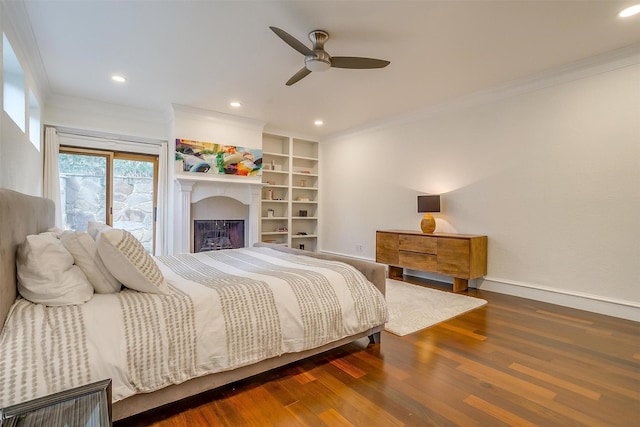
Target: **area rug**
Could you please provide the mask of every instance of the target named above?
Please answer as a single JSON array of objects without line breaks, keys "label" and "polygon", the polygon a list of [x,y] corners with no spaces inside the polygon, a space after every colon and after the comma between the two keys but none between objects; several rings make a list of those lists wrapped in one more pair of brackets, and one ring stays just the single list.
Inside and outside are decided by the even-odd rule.
[{"label": "area rug", "polygon": [[447,320],[487,304],[487,300],[432,289],[395,280],[387,279],[386,286],[386,297],[390,319],[386,325],[385,330],[399,336],[403,336]]}]

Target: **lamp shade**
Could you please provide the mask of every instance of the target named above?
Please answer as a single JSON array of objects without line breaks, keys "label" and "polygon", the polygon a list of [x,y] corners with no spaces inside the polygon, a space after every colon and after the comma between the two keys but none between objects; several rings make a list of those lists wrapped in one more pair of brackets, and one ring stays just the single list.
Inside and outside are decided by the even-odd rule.
[{"label": "lamp shade", "polygon": [[425,212],[440,212],[440,195],[421,195],[417,196],[417,200],[418,212],[422,213]]}]

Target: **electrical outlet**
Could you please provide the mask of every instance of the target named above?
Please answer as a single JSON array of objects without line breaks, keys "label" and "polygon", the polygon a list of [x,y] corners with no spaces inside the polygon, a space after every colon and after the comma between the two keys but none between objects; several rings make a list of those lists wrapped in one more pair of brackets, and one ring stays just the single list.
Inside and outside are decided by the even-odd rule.
[{"label": "electrical outlet", "polygon": [[356,244],[355,247],[355,251],[359,253],[362,253],[363,251],[363,245],[361,244]]}]

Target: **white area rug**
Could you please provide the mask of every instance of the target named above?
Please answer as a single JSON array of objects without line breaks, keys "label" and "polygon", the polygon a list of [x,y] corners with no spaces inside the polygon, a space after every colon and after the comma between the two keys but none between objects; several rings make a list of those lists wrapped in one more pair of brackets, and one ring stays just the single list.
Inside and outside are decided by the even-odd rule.
[{"label": "white area rug", "polygon": [[432,289],[395,280],[387,279],[386,288],[386,298],[390,315],[390,321],[385,325],[385,330],[399,336],[403,336],[452,318],[487,304],[487,300]]}]

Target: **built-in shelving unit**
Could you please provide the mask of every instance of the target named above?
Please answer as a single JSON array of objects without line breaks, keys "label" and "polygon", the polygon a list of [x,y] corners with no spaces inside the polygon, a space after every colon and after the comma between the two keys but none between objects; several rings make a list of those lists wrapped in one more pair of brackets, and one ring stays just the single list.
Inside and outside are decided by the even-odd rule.
[{"label": "built-in shelving unit", "polygon": [[262,180],[263,184],[260,241],[275,243],[295,248],[300,248],[313,251],[317,251],[318,209],[318,143],[283,135],[263,134],[263,163]]}]

